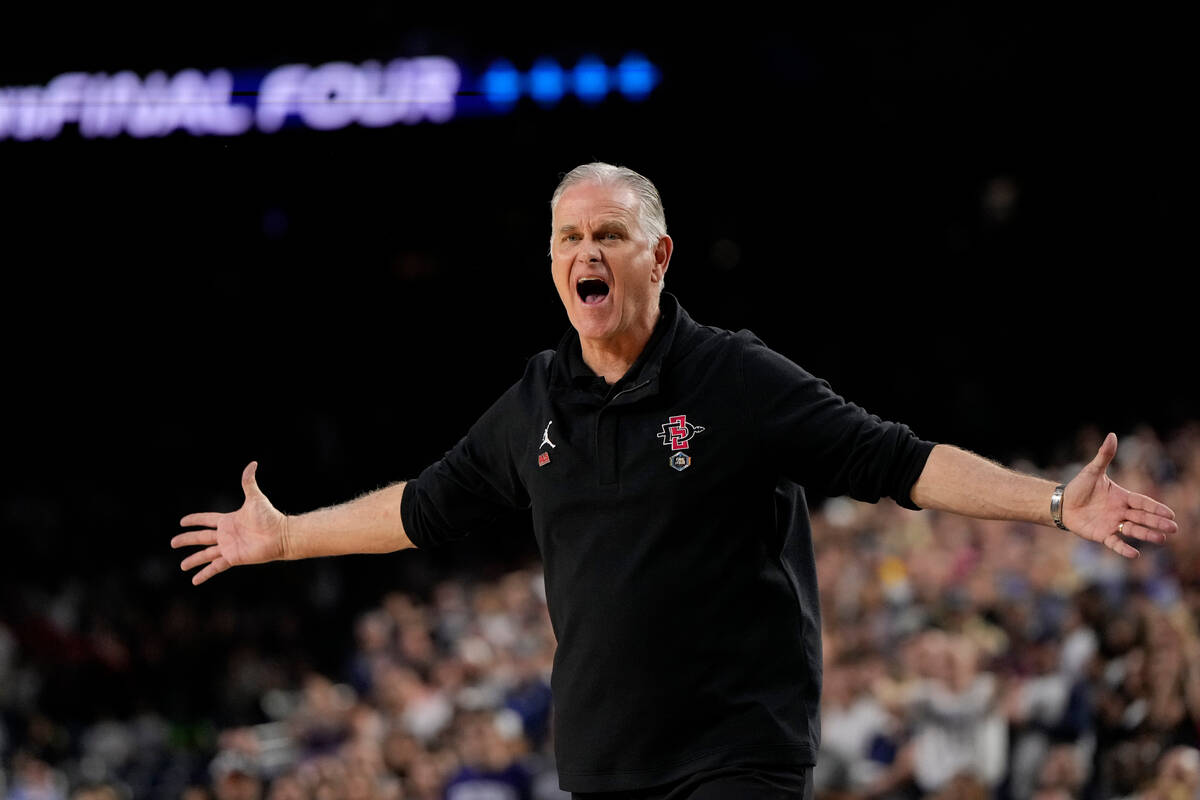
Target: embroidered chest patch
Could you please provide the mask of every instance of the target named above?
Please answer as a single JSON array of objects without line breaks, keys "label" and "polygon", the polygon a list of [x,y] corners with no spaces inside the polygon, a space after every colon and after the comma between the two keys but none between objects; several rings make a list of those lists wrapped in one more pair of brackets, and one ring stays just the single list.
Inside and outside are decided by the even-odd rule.
[{"label": "embroidered chest patch", "polygon": [[546,466],[550,461],[550,456],[549,451],[542,449],[548,447],[553,449],[557,446],[550,438],[550,428],[553,424],[553,420],[549,420],[544,430],[541,441],[539,445],[539,453],[537,459],[538,467]]},{"label": "embroidered chest patch", "polygon": [[692,424],[687,421],[686,414],[670,416],[667,422],[661,425],[661,432],[656,435],[663,445],[670,448],[669,466],[678,471],[682,471],[690,466],[692,460],[689,454],[681,451],[689,449],[689,443],[695,435],[704,431],[705,427]]}]

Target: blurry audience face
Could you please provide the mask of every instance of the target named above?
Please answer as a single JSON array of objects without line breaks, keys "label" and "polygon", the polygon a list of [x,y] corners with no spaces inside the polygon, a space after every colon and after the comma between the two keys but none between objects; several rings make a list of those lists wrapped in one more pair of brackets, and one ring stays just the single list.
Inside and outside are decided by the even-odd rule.
[{"label": "blurry audience face", "polygon": [[308,793],[299,780],[288,775],[274,780],[267,800],[308,800]]},{"label": "blurry audience face", "polygon": [[343,800],[373,800],[375,793],[375,781],[369,775],[353,770],[347,777],[344,787]]},{"label": "blurry audience face", "polygon": [[258,778],[235,770],[218,777],[213,784],[217,800],[259,800],[262,796],[262,783]]},{"label": "blurry audience face", "polygon": [[1062,790],[1072,794],[1081,786],[1083,779],[1078,753],[1073,745],[1060,745],[1051,749],[1049,754],[1044,761],[1039,777],[1039,788],[1046,790]]},{"label": "blurry audience face", "polygon": [[364,616],[360,619],[356,629],[356,636],[360,651],[366,654],[374,654],[386,652],[390,646],[392,628],[390,619],[384,612],[373,612]]},{"label": "blurry audience face", "polygon": [[401,658],[408,663],[423,666],[431,666],[434,662],[436,655],[432,640],[427,629],[423,627],[409,626],[400,631],[399,648]]},{"label": "blurry audience face", "polygon": [[387,768],[394,773],[400,775],[406,775],[411,769],[413,764],[420,760],[425,754],[422,747],[414,737],[399,729],[395,729],[386,736],[383,746],[384,750],[383,755]]},{"label": "blurry audience face", "polygon": [[947,682],[952,674],[953,658],[946,635],[939,631],[928,631],[918,638],[915,657],[917,673],[921,676],[934,681]]},{"label": "blurry audience face", "polygon": [[457,745],[460,757],[465,765],[495,772],[507,768],[514,761],[514,751],[510,744],[500,733],[491,714],[476,714],[465,719],[458,732]]},{"label": "blurry audience face", "polygon": [[1200,750],[1183,746],[1174,748],[1165,755],[1159,767],[1159,777],[1157,783],[1160,787],[1167,789],[1172,796],[1194,798],[1200,795]]},{"label": "blurry audience face", "polygon": [[438,767],[435,761],[430,759],[415,762],[411,766],[406,785],[407,793],[416,798],[423,800],[435,798],[441,798],[443,783],[448,772],[444,774]]}]

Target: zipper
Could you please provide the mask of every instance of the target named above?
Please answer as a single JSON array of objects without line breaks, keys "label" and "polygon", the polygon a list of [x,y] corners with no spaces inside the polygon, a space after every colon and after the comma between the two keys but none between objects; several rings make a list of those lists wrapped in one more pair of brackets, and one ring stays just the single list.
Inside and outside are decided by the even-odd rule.
[{"label": "zipper", "polygon": [[603,410],[614,403],[621,395],[647,386],[652,381],[648,379],[640,384],[623,389],[610,399],[601,410]]},{"label": "zipper", "polygon": [[641,383],[633,386],[626,387],[611,397],[597,412],[594,435],[594,444],[598,468],[598,477],[600,485],[610,485],[618,483],[618,478],[616,474],[616,436],[612,437],[611,448],[601,449],[600,430],[602,416],[622,395],[646,387],[652,380],[648,379]]}]

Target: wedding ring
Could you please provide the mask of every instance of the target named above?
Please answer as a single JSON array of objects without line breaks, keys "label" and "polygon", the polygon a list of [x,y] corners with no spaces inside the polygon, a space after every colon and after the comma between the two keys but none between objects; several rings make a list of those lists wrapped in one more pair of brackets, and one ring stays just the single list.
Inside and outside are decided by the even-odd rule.
[{"label": "wedding ring", "polygon": [[1119,535],[1123,535],[1123,530],[1125,522],[1123,520],[1118,526],[1118,527],[1117,531]]}]

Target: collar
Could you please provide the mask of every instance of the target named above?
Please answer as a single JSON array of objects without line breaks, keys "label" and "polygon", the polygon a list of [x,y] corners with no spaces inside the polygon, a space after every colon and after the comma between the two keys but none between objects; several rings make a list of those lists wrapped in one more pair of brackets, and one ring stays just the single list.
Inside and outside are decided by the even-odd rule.
[{"label": "collar", "polygon": [[665,364],[669,363],[673,347],[681,337],[680,332],[696,326],[672,294],[664,291],[660,298],[660,317],[650,338],[634,363],[620,380],[609,386],[587,366],[582,357],[579,335],[574,328],[570,328],[562,338],[552,359],[551,388],[564,399],[598,405],[610,402],[623,404],[657,393],[660,375]]}]

